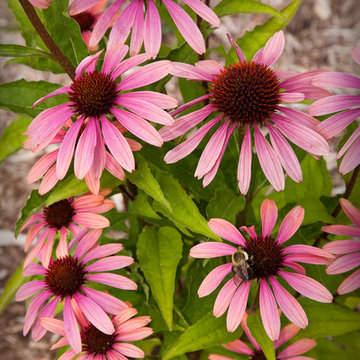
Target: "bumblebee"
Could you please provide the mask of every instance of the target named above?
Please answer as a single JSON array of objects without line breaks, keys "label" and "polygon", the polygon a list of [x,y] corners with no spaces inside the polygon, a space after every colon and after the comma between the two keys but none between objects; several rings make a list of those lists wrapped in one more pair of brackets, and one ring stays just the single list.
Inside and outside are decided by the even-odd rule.
[{"label": "bumblebee", "polygon": [[242,280],[247,281],[251,279],[255,278],[255,276],[254,272],[251,267],[253,264],[253,260],[251,255],[250,258],[248,254],[242,247],[238,247],[238,248],[232,255],[232,265],[233,263],[232,270],[233,274],[239,276]]}]

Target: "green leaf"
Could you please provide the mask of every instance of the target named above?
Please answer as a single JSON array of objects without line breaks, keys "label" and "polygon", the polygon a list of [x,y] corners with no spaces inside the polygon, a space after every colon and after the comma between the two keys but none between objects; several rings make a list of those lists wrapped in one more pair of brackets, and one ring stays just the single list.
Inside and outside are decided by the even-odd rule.
[{"label": "green leaf", "polygon": [[21,148],[22,148],[24,142],[27,137],[23,134],[27,129],[31,121],[30,119],[20,117],[14,120],[13,120],[11,124],[4,130],[0,139],[0,163],[6,159],[9,156]]},{"label": "green leaf", "polygon": [[5,83],[0,85],[0,107],[14,112],[20,115],[27,115],[31,117],[35,117],[42,111],[49,107],[51,107],[59,104],[59,97],[51,98],[40,104],[35,108],[31,108],[35,101],[60,87],[60,85],[46,82],[45,81],[29,82],[23,79],[13,82]]},{"label": "green leaf", "polygon": [[274,345],[266,333],[263,326],[261,319],[259,315],[254,313],[248,315],[247,324],[253,336],[256,340],[267,359],[268,360],[275,360],[275,352]]},{"label": "green leaf", "polygon": [[44,56],[49,57],[52,56],[48,53],[42,50],[36,48],[28,47],[20,45],[12,44],[0,44],[0,56],[8,57],[29,56]]},{"label": "green leaf", "polygon": [[56,62],[54,61],[50,58],[35,56],[29,56],[25,57],[19,57],[13,58],[9,60],[5,63],[5,66],[9,64],[14,63],[25,65],[37,70],[45,71],[49,71],[55,74],[61,74],[65,72],[63,68]]},{"label": "green leaf", "polygon": [[174,228],[168,227],[162,227],[158,229],[145,227],[139,237],[137,244],[137,256],[139,260],[140,267],[143,272],[146,279],[150,286],[152,294],[156,301],[163,317],[166,322],[169,329],[172,330],[173,310],[173,296],[175,288],[175,279],[177,267],[182,255],[182,242],[180,234]]},{"label": "green leaf", "polygon": [[182,188],[177,180],[171,176],[166,174],[161,174],[158,178],[159,183],[167,200],[168,200],[172,208],[172,212],[168,212],[170,211],[162,205],[154,204],[154,209],[160,212],[167,217],[182,231],[189,236],[189,234],[186,229],[190,230],[193,232],[198,233],[219,241],[219,237],[212,232],[208,226],[207,222],[200,213],[196,205]]},{"label": "green leaf", "polygon": [[200,350],[211,346],[228,343],[239,338],[242,333],[242,329],[240,326],[235,332],[231,333],[226,331],[225,317],[215,318],[211,312],[205,316],[193,325],[186,329],[176,340],[176,341],[165,349],[162,358],[164,360],[170,359],[174,357],[188,352]]},{"label": "green leaf", "polygon": [[171,207],[169,203],[164,196],[164,195],[159,184],[155,178],[152,174],[148,166],[146,161],[141,158],[137,163],[137,167],[135,171],[127,176],[130,181],[138,187],[146,192],[150,196],[164,206],[171,212]]},{"label": "green leaf", "polygon": [[220,17],[221,17],[238,13],[262,13],[274,15],[280,17],[284,17],[281,13],[269,5],[263,4],[258,1],[252,0],[223,0],[212,10]]},{"label": "green leaf", "polygon": [[[248,59],[251,59],[258,49],[264,46],[268,40],[275,32],[279,31],[286,26],[293,16],[301,3],[301,0],[294,0],[280,12],[285,19],[274,17],[270,19],[265,23],[263,25],[257,26],[250,32],[246,32],[243,37],[236,41]],[[230,64],[236,61],[238,61],[235,50],[231,49],[226,60],[226,64]]]},{"label": "green leaf", "polygon": [[298,300],[306,312],[309,321],[309,325],[301,332],[301,337],[305,337],[316,338],[330,336],[337,336],[352,332],[360,329],[360,313],[356,312],[335,304],[331,304],[319,303],[309,299],[302,298]]},{"label": "green leaf", "polygon": [[26,282],[26,278],[22,276],[22,268],[23,264],[21,264],[15,271],[11,277],[7,282],[5,286],[4,290],[0,298],[0,313],[5,309],[8,304],[12,301],[14,297],[16,292],[20,287],[22,285]]},{"label": "green leaf", "polygon": [[88,54],[87,47],[82,39],[79,25],[77,24],[75,20],[70,17],[67,12],[68,0],[56,0],[51,3],[50,7],[44,10],[43,11],[44,18],[46,23],[46,27],[53,39],[61,50],[68,58],[73,65],[77,66]]},{"label": "green leaf", "polygon": [[130,203],[129,206],[129,210],[130,212],[144,217],[149,218],[160,220],[162,218],[154,211],[149,202],[149,198],[145,193],[140,190],[139,191],[134,201],[132,201],[131,208],[130,210]]},{"label": "green leaf", "polygon": [[215,195],[210,201],[208,205],[206,210],[208,218],[221,218],[235,224],[236,215],[244,208],[245,204],[245,200],[244,196],[237,194],[231,190],[227,188],[223,188],[216,191]]}]

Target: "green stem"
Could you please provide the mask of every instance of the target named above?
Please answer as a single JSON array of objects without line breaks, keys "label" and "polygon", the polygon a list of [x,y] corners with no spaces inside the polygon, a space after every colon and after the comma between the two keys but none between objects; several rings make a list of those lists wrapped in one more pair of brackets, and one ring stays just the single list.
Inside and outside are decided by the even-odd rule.
[{"label": "green stem", "polygon": [[54,58],[65,71],[69,76],[73,80],[75,80],[75,68],[68,58],[63,53],[54,41],[42,23],[33,6],[29,2],[28,0],[19,0],[20,3],[25,13],[40,37],[43,41]]}]

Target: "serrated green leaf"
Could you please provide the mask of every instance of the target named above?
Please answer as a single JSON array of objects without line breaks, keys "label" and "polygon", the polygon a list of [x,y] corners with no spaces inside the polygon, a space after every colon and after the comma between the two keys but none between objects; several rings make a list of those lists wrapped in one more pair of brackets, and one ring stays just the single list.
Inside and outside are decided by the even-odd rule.
[{"label": "serrated green leaf", "polygon": [[[245,33],[244,36],[236,41],[246,56],[247,59],[251,59],[258,49],[264,46],[270,37],[277,31],[279,31],[287,25],[296,12],[298,8],[301,3],[301,0],[294,0],[280,12],[285,19],[278,17],[273,17],[263,24],[255,27],[254,30]],[[230,64],[236,61],[238,61],[235,50],[231,49],[226,60],[226,64]]]},{"label": "serrated green leaf", "polygon": [[44,56],[49,57],[52,56],[48,53],[42,50],[35,48],[14,44],[0,44],[0,56],[8,57],[29,56]]},{"label": "serrated green leaf", "polygon": [[236,215],[244,208],[245,204],[245,200],[244,196],[237,194],[231,190],[227,188],[223,188],[216,191],[215,195],[210,201],[208,205],[206,210],[208,218],[221,218],[235,224]]},{"label": "serrated green leaf", "polygon": [[140,192],[142,190],[139,190],[139,192],[134,201],[133,201],[131,205],[131,209],[130,209],[132,214],[133,213],[144,217],[149,218],[160,220],[162,218],[154,211],[149,202],[149,198],[144,192]]},{"label": "serrated green leaf", "polygon": [[212,346],[227,343],[239,338],[242,333],[242,329],[240,326],[235,332],[231,333],[226,331],[225,317],[215,318],[211,312],[187,329],[166,349],[162,356],[163,360],[167,360],[188,352],[200,350]]},{"label": "serrated green leaf", "polygon": [[248,315],[247,324],[252,335],[260,346],[267,360],[275,360],[275,351],[273,343],[266,333],[259,315],[254,313]]},{"label": "serrated green leaf", "polygon": [[360,329],[360,313],[348,309],[339,305],[320,303],[302,297],[299,301],[306,313],[310,324],[301,332],[301,337],[305,337],[316,338],[330,336],[337,336],[349,333]]},{"label": "serrated green leaf", "polygon": [[253,0],[223,0],[212,10],[220,17],[221,17],[238,13],[263,13],[277,16],[283,18],[283,15],[278,11],[272,7],[266,4],[262,4],[261,2]]},{"label": "serrated green leaf", "polygon": [[21,148],[22,148],[24,142],[27,137],[23,134],[27,129],[31,121],[30,119],[20,117],[14,120],[13,120],[11,124],[4,130],[0,139],[0,163],[6,159],[9,156]]},{"label": "serrated green leaf", "polygon": [[144,159],[140,158],[140,161],[137,162],[137,169],[132,173],[128,174],[127,178],[134,184],[138,187],[146,192],[150,196],[164,206],[171,212],[171,207],[169,203],[165,197],[157,180],[152,174],[150,169]]},{"label": "serrated green leaf", "polygon": [[[170,213],[168,209],[161,205],[154,204],[154,209],[161,212],[167,217],[184,233],[184,228],[196,233],[198,233],[216,240],[220,238],[211,231],[205,219],[200,213],[196,205],[193,201],[182,188],[177,180],[171,176],[163,173],[158,178],[159,183],[163,191],[164,195],[171,205],[172,211]],[[190,233],[185,232],[188,236]]]},{"label": "serrated green leaf", "polygon": [[14,297],[16,292],[20,287],[22,285],[26,282],[26,278],[22,276],[22,268],[23,264],[21,264],[15,271],[8,281],[7,282],[4,288],[4,290],[0,298],[0,313],[5,309],[8,304],[12,301]]},{"label": "serrated green leaf", "polygon": [[61,50],[68,58],[73,65],[76,66],[88,55],[88,51],[87,47],[82,39],[79,25],[77,24],[75,20],[70,17],[67,12],[68,0],[58,0],[52,2],[49,8],[43,10],[44,19],[46,23],[46,27],[53,39]]},{"label": "serrated green leaf", "polygon": [[156,301],[163,317],[166,322],[169,329],[172,330],[173,308],[173,296],[175,288],[175,279],[177,267],[182,255],[182,242],[180,234],[174,228],[168,227],[162,227],[158,229],[145,227],[139,237],[137,244],[137,256],[139,260],[140,267],[143,272],[146,279],[150,286],[152,294]]},{"label": "serrated green leaf", "polygon": [[34,108],[31,107],[38,99],[59,88],[61,85],[45,82],[47,81],[28,82],[23,79],[13,82],[5,83],[0,85],[0,107],[14,112],[20,115],[27,115],[31,117],[35,117],[42,111],[49,107],[51,107],[59,104],[59,96],[47,100]]}]

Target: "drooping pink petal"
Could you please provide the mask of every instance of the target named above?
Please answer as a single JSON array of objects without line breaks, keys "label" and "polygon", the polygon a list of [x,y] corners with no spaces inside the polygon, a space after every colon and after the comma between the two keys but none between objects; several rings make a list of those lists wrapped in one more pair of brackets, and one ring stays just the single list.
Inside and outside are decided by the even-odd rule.
[{"label": "drooping pink petal", "polygon": [[340,285],[338,288],[338,291],[339,295],[342,295],[353,291],[359,288],[360,286],[360,269],[359,269],[345,279]]},{"label": "drooping pink petal", "polygon": [[[102,229],[93,229],[89,231],[87,230],[89,229],[85,229],[75,237],[75,241],[73,241],[69,244],[69,248],[70,248],[78,241],[78,245],[75,250],[74,256],[76,259],[80,259],[86,252],[86,256],[88,256],[89,255],[91,251],[98,249],[100,247],[94,248],[96,249],[91,250],[96,243],[102,232]],[[89,261],[84,257],[82,261],[85,263]],[[117,247],[122,249],[122,246]],[[89,259],[91,256],[90,254]]]},{"label": "drooping pink petal", "polygon": [[143,351],[135,345],[127,343],[115,343],[113,346],[114,349],[118,351],[123,355],[135,358],[143,358],[145,355]]},{"label": "drooping pink petal", "polygon": [[184,0],[184,3],[194,10],[195,13],[197,14],[209,23],[217,27],[221,26],[220,25],[220,20],[216,14],[211,9],[211,8],[199,0]]},{"label": "drooping pink petal", "polygon": [[100,1],[98,0],[74,0],[70,5],[68,9],[69,14],[72,16],[76,15],[89,9],[93,6],[95,5]]},{"label": "drooping pink petal", "polygon": [[328,265],[331,263],[331,259],[327,258],[327,257],[310,254],[298,253],[294,253],[296,254],[292,254],[286,255],[286,260],[292,262],[299,262],[313,264],[324,265]]},{"label": "drooping pink petal", "polygon": [[272,292],[267,282],[265,279],[261,279],[260,284],[260,295],[259,299],[261,318],[266,332],[272,341],[276,341],[279,337],[280,331],[280,318],[276,302]]},{"label": "drooping pink petal", "polygon": [[300,226],[303,220],[304,216],[304,210],[301,206],[297,206],[294,208],[286,215],[281,224],[279,230],[276,240],[279,244],[283,244],[286,241],[293,236]]},{"label": "drooping pink petal", "polygon": [[343,158],[340,166],[339,171],[342,174],[347,174],[360,164],[360,138],[357,138],[353,144],[351,146]]},{"label": "drooping pink petal", "polygon": [[61,258],[67,256],[68,254],[67,237],[68,231],[66,227],[64,226],[62,226],[60,230],[60,237],[58,245],[56,249],[56,256],[57,258]]},{"label": "drooping pink petal", "polygon": [[245,195],[247,193],[250,186],[251,178],[252,151],[251,136],[250,128],[248,125],[242,142],[238,166],[237,174],[237,178],[239,182],[239,187],[241,194]]},{"label": "drooping pink petal", "polygon": [[60,88],[55,90],[51,92],[45,96],[39,99],[34,103],[32,107],[35,107],[40,103],[46,100],[51,97],[62,94],[68,94],[69,90],[70,92],[70,87],[62,87]]},{"label": "drooping pink petal", "polygon": [[322,231],[330,233],[330,234],[343,235],[354,237],[360,237],[360,229],[356,227],[352,226],[344,225],[330,225],[322,227]]},{"label": "drooping pink petal", "polygon": [[80,353],[82,348],[81,344],[81,340],[79,328],[73,311],[71,306],[70,299],[69,297],[65,297],[64,312],[64,328],[66,336],[72,348],[76,353]]},{"label": "drooping pink petal", "polygon": [[195,67],[200,70],[204,72],[206,72],[212,74],[212,75],[219,74],[224,68],[222,65],[217,62],[213,60],[202,60],[195,63]]},{"label": "drooping pink petal", "polygon": [[114,159],[112,155],[107,152],[106,153],[106,157],[105,168],[114,176],[120,179],[120,180],[124,180],[125,176],[125,174],[123,170],[116,160]]},{"label": "drooping pink petal", "polygon": [[327,274],[338,274],[346,272],[351,270],[358,266],[360,263],[360,253],[356,251],[356,253],[347,254],[340,257],[335,260],[328,266],[326,270]]},{"label": "drooping pink petal", "polygon": [[99,57],[104,50],[101,50],[96,53],[96,54],[88,56],[82,60],[76,69],[75,74],[76,72],[76,78],[80,77],[83,73],[83,72],[90,73],[94,71],[95,71],[96,65]]},{"label": "drooping pink petal", "polygon": [[303,93],[297,92],[284,92],[280,93],[280,100],[285,103],[296,103],[301,101],[305,99],[305,95]]},{"label": "drooping pink petal", "polygon": [[[22,232],[28,227],[36,222],[37,222],[43,219],[44,217],[44,215],[42,214],[34,214],[30,216],[30,217],[22,226],[20,230],[20,232]],[[33,228],[34,227],[31,227],[29,231]]]},{"label": "drooping pink petal", "polygon": [[163,109],[170,109],[176,107],[178,104],[177,100],[170,96],[165,94],[151,91],[135,91],[130,93],[122,94],[122,97],[124,97],[127,99],[132,99],[134,98],[138,100],[141,100],[152,103],[152,104],[157,106]]},{"label": "drooping pink petal", "polygon": [[26,180],[28,184],[32,183],[40,179],[49,169],[53,164],[56,161],[59,150],[57,149],[47,154],[46,154],[39,159],[31,169],[27,176]]},{"label": "drooping pink petal", "polygon": [[248,316],[247,312],[245,312],[241,322],[241,327],[242,327],[244,332],[256,350],[261,350],[261,348],[260,346],[252,335],[248,326],[247,325],[247,320]]},{"label": "drooping pink petal", "polygon": [[105,284],[114,287],[125,290],[136,290],[137,286],[135,282],[128,278],[124,276],[116,274],[110,273],[101,273],[97,274],[92,274],[86,275],[87,279]]},{"label": "drooping pink petal", "polygon": [[17,301],[21,301],[25,300],[40,290],[46,287],[46,283],[44,281],[40,280],[34,280],[27,283],[26,283],[19,288],[16,294],[15,299]]},{"label": "drooping pink petal", "polygon": [[180,77],[190,80],[204,81],[208,81],[212,82],[214,80],[214,76],[210,73],[206,71],[201,69],[198,65],[198,67],[188,64],[179,62],[174,62],[173,65],[174,65],[172,69],[171,68],[171,73],[173,76]]},{"label": "drooping pink petal", "polygon": [[273,200],[265,199],[262,204],[261,207],[260,211],[262,223],[262,236],[265,237],[269,236],[272,230],[276,223],[277,219],[278,212],[276,204]]},{"label": "drooping pink petal", "polygon": [[145,120],[139,116],[127,111],[120,109],[116,108],[112,108],[111,111],[122,125],[129,131],[144,141],[152,145],[160,147],[164,143],[160,135],[155,128],[151,125]]},{"label": "drooping pink petal", "polygon": [[86,268],[88,272],[111,271],[117,269],[118,269],[131,265],[134,261],[133,257],[120,255],[121,256],[113,256],[101,259],[93,263]]},{"label": "drooping pink petal", "polygon": [[244,314],[247,303],[251,282],[252,281],[244,281],[235,293],[231,301],[228,311],[226,320],[227,328],[228,332],[233,332],[236,330],[240,323]]},{"label": "drooping pink petal", "polygon": [[282,287],[275,277],[271,276],[270,280],[274,293],[277,302],[283,312],[288,319],[299,327],[304,328],[308,325],[308,320],[304,310],[298,302],[287,290]]},{"label": "drooping pink petal", "polygon": [[23,276],[28,277],[28,276],[39,275],[45,275],[47,270],[44,267],[39,264],[35,263],[30,263],[27,267],[23,269]]},{"label": "drooping pink petal", "polygon": [[280,270],[279,275],[283,277],[295,290],[299,292],[303,295],[311,299],[321,302],[328,303],[332,302],[332,296],[330,292],[321,284],[313,279],[304,275],[295,273],[290,273]]},{"label": "drooping pink petal", "polygon": [[205,42],[201,33],[197,26],[191,18],[179,5],[174,2],[170,0],[163,0],[163,2],[170,14],[180,32],[183,36],[186,41],[197,53],[201,54],[205,53]]},{"label": "drooping pink petal", "polygon": [[316,247],[303,244],[296,244],[294,245],[290,245],[283,249],[283,254],[290,254],[294,253],[301,254],[310,254],[329,259],[333,259],[335,257],[326,251],[322,249],[320,249]]},{"label": "drooping pink petal", "polygon": [[35,245],[30,252],[26,258],[24,262],[23,268],[25,269],[36,257],[40,252],[48,235],[49,231],[49,229],[47,228],[41,233]]},{"label": "drooping pink petal", "polygon": [[323,98],[318,100],[309,106],[308,113],[313,116],[317,116],[324,115],[332,113],[350,108],[354,106],[359,105],[360,101],[360,96],[356,95],[335,95],[329,97]]},{"label": "drooping pink petal", "polygon": [[343,156],[345,152],[349,149],[354,142],[360,135],[360,125],[351,135],[338,153],[336,158],[339,159]]},{"label": "drooping pink petal", "polygon": [[355,239],[353,240],[343,240],[333,241],[328,243],[323,246],[323,249],[331,253],[332,254],[344,254],[353,252],[358,251],[360,251],[360,241]]},{"label": "drooping pink petal", "polygon": [[350,201],[344,198],[341,198],[339,201],[341,206],[343,210],[350,220],[359,227],[360,227],[360,210],[355,207]]},{"label": "drooping pink petal", "polygon": [[25,243],[24,247],[24,251],[27,252],[29,249],[33,241],[43,228],[47,225],[46,221],[43,221],[31,227],[27,234]]},{"label": "drooping pink petal", "polygon": [[130,56],[136,55],[140,52],[144,38],[144,5],[143,0],[137,0],[137,7],[135,11],[136,12],[132,29],[132,32],[130,44]]},{"label": "drooping pink petal", "polygon": [[223,219],[215,218],[209,220],[208,224],[211,230],[220,237],[227,240],[232,242],[241,246],[245,246],[246,242],[244,238],[236,227],[229,222]]},{"label": "drooping pink petal", "polygon": [[116,327],[125,322],[137,314],[137,310],[134,308],[130,308],[132,307],[125,309],[113,318],[113,322]]},{"label": "drooping pink petal", "polygon": [[[101,258],[109,256],[114,254],[122,250],[124,245],[120,244],[107,244],[95,248],[87,252],[83,259],[83,262],[86,263],[92,260]],[[85,253],[88,249],[83,252]]]},{"label": "drooping pink petal", "polygon": [[236,52],[240,63],[245,62],[246,60],[246,58],[243,52],[239,46],[231,36],[230,34],[227,34],[227,37],[229,41],[234,48]]},{"label": "drooping pink petal", "polygon": [[161,30],[161,20],[158,12],[153,0],[148,0],[148,6],[145,18],[145,22],[144,41],[145,51],[153,56],[154,59],[160,50],[162,37]]},{"label": "drooping pink petal", "polygon": [[212,270],[205,278],[202,282],[198,290],[198,296],[201,297],[207,296],[215,290],[226,276],[230,273],[232,268],[232,264],[231,263],[227,263],[219,266]]},{"label": "drooping pink petal", "polygon": [[306,271],[304,267],[299,264],[296,263],[288,260],[285,258],[282,263],[284,267],[285,266],[286,266],[292,269],[296,272],[301,274],[306,275]]},{"label": "drooping pink petal", "polygon": [[[143,54],[139,54],[129,58],[121,62],[114,70],[111,75],[111,79],[115,79],[127,71],[151,58],[151,54],[145,53]],[[118,87],[116,88],[117,92],[120,91]]]},{"label": "drooping pink petal", "polygon": [[235,283],[234,278],[231,278],[231,279],[227,281],[218,294],[214,304],[213,313],[214,317],[219,317],[223,315],[229,306],[235,292],[237,288],[237,286]]},{"label": "drooping pink petal", "polygon": [[285,343],[298,334],[301,329],[297,326],[291,323],[281,329],[279,339],[274,342],[274,348],[276,349],[278,348]]},{"label": "drooping pink petal", "polygon": [[347,88],[360,88],[360,78],[350,74],[339,72],[329,72],[325,71],[313,77],[312,84],[321,87],[326,87]]},{"label": "drooping pink petal", "polygon": [[261,63],[266,66],[270,66],[274,63],[275,63],[282,53],[285,45],[285,39],[283,31],[279,31],[274,34],[267,42],[262,52],[262,59]]},{"label": "drooping pink petal", "polygon": [[253,238],[256,238],[257,236],[255,229],[255,226],[251,226],[249,227],[245,226],[241,226],[240,229],[242,231],[248,232],[247,233],[248,235]]},{"label": "drooping pink petal", "polygon": [[46,244],[43,246],[41,254],[41,259],[42,263],[45,268],[48,268],[51,258],[53,245],[54,241],[54,238],[57,231],[54,229],[49,229],[48,238]]},{"label": "drooping pink petal", "polygon": [[256,125],[254,126],[255,132],[255,145],[261,167],[265,175],[269,181],[276,191],[284,190],[285,185],[285,181],[283,171],[279,160],[274,151],[260,131]]},{"label": "drooping pink petal", "polygon": [[199,97],[195,99],[180,106],[179,106],[175,109],[171,110],[170,114],[174,117],[175,116],[179,114],[193,106],[209,99],[212,97],[212,94],[206,94],[204,95]]},{"label": "drooping pink petal", "polygon": [[129,145],[122,134],[117,129],[106,117],[107,116],[102,116],[101,119],[103,136],[107,146],[114,157],[118,161],[120,165],[128,171],[131,172],[135,169],[135,161],[131,150]]},{"label": "drooping pink petal", "polygon": [[267,127],[269,131],[271,142],[275,152],[278,156],[282,165],[286,172],[294,181],[298,182],[302,182],[302,173],[300,164],[294,151],[291,146],[281,134],[278,130],[269,123],[266,123]]},{"label": "drooping pink petal", "polygon": [[64,327],[64,322],[60,320],[52,318],[47,317],[43,317],[40,321],[41,325],[47,330],[59,335],[63,336],[67,336],[66,335]]},{"label": "drooping pink petal", "polygon": [[136,88],[148,85],[160,80],[164,77],[169,74],[173,66],[172,62],[168,60],[160,60],[162,61],[157,61],[144,66],[130,74],[123,80],[121,82],[118,87],[119,91],[135,89]]},{"label": "drooping pink petal", "polygon": [[321,122],[310,115],[295,109],[288,107],[283,106],[279,106],[279,110],[288,117],[292,121],[296,122],[309,128],[315,131],[316,131],[318,126]]},{"label": "drooping pink petal", "polygon": [[110,74],[110,73],[123,59],[127,53],[128,51],[128,46],[126,45],[121,45],[123,46],[107,47],[102,68],[102,73],[105,74]]},{"label": "drooping pink petal", "polygon": [[132,332],[128,333],[124,333],[117,336],[116,339],[119,341],[135,341],[143,339],[147,337],[153,333],[153,331],[151,328],[147,327],[143,327],[143,328],[133,330]]},{"label": "drooping pink petal", "polygon": [[227,344],[223,345],[223,347],[231,351],[242,354],[251,355],[249,356],[254,355],[254,352],[250,347],[240,340],[236,340]]},{"label": "drooping pink petal", "polygon": [[102,309],[102,308],[89,298],[80,294],[81,293],[76,293],[72,296],[84,314],[93,325],[98,329],[104,333],[110,335],[114,333],[115,329],[109,317]]},{"label": "drooping pink petal", "polygon": [[315,347],[317,343],[314,339],[309,339],[305,338],[297,341],[293,343],[288,346],[277,355],[277,358],[280,359],[291,357],[305,353]]},{"label": "drooping pink petal", "polygon": [[52,189],[56,184],[59,180],[56,174],[56,168],[54,164],[46,174],[41,182],[41,183],[38,190],[39,194],[42,195],[46,193]]},{"label": "drooping pink petal", "polygon": [[320,155],[327,155],[330,151],[329,146],[326,140],[320,135],[316,132],[305,126],[301,125],[282,116],[274,113],[271,117],[275,124],[282,133],[290,140],[298,146],[311,154]]},{"label": "drooping pink petal", "polygon": [[190,256],[197,258],[210,258],[231,255],[236,251],[235,247],[224,243],[218,242],[205,242],[197,245],[196,245],[190,249]]}]

